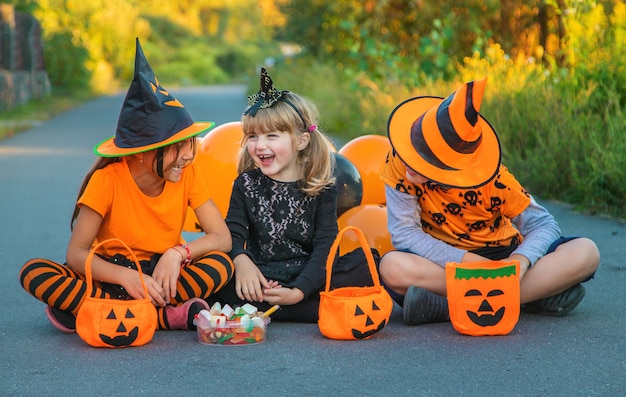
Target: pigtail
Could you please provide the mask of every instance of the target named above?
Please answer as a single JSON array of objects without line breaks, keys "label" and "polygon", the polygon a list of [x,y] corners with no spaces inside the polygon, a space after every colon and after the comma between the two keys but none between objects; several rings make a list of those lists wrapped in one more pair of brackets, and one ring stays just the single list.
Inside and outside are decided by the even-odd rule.
[{"label": "pigtail", "polygon": [[310,140],[309,144],[300,154],[303,170],[303,178],[301,181],[302,190],[306,193],[313,196],[317,195],[327,187],[335,182],[333,171],[335,164],[335,159],[330,150],[332,144],[327,136],[320,131],[316,126],[310,133]]}]

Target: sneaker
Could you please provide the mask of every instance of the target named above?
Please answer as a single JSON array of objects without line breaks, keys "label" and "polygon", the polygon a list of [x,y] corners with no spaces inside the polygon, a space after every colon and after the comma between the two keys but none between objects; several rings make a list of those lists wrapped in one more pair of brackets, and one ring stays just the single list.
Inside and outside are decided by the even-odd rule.
[{"label": "sneaker", "polygon": [[447,299],[426,289],[412,286],[406,292],[403,303],[403,319],[406,324],[411,325],[449,321],[449,312]]},{"label": "sneaker", "polygon": [[46,306],[45,313],[48,319],[55,328],[64,333],[70,334],[76,332],[76,318],[74,314],[68,311],[64,311],[54,307],[50,306]]},{"label": "sneaker", "polygon": [[165,317],[169,326],[168,329],[173,330],[177,329],[186,330],[196,330],[196,326],[192,323],[195,317],[202,309],[210,310],[209,305],[203,300],[199,298],[193,298],[178,306],[171,306],[169,305],[165,307]]},{"label": "sneaker", "polygon": [[577,284],[560,293],[550,297],[541,299],[527,303],[521,306],[523,312],[542,315],[559,317],[565,315],[571,311],[581,302],[585,295],[585,289],[581,284]]}]

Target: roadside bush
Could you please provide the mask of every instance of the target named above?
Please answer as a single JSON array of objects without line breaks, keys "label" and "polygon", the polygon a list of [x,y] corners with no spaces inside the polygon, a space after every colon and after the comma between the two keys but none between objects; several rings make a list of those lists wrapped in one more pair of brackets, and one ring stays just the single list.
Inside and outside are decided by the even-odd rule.
[{"label": "roadside bush", "polygon": [[[45,64],[51,84],[57,87],[62,87],[66,90],[76,89],[87,86],[91,77],[91,72],[86,68],[86,63],[89,57],[88,51],[80,45],[74,42],[72,34],[68,32],[59,32],[61,33],[51,35],[47,40],[44,49],[44,54]],[[67,62],[69,58],[73,62]]]},{"label": "roadside bush", "polygon": [[626,211],[626,185],[619,181],[626,181],[626,140],[622,139],[626,123],[624,119],[623,91],[619,86],[620,77],[615,73],[606,71],[619,69],[620,58],[612,62],[606,58],[602,65],[586,67],[584,72],[578,73],[562,70],[550,71],[534,63],[521,59],[514,61],[489,50],[485,58],[466,59],[460,70],[465,81],[485,74],[489,76],[488,92],[480,112],[492,123],[500,138],[503,150],[503,161],[530,192],[538,196],[568,202],[587,212],[608,214],[623,218]]},{"label": "roadside bush", "polygon": [[[446,96],[463,82],[488,76],[487,88],[481,111],[498,132],[503,150],[503,161],[531,193],[539,197],[567,202],[586,212],[607,214],[622,218],[626,212],[626,141],[622,136],[626,126],[621,93],[613,86],[605,83],[600,96],[597,82],[601,77],[590,77],[586,86],[565,84],[575,78],[566,71],[551,72],[535,62],[524,59],[510,60],[497,45],[487,51],[484,57],[477,56],[466,59],[460,67],[457,81],[428,81],[418,89],[410,89],[398,82],[375,82],[363,74],[349,76],[335,65],[318,63],[309,59],[298,59],[279,63],[269,72],[277,87],[301,93],[316,101],[320,110],[321,126],[340,145],[359,135],[374,134],[386,136],[387,118],[396,105],[410,97],[424,95]],[[249,84],[249,93],[258,91],[258,75]]]}]

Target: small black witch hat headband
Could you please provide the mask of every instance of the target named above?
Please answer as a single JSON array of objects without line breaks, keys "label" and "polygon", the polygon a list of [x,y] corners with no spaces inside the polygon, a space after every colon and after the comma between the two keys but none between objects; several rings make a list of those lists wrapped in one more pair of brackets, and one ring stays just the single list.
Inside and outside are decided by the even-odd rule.
[{"label": "small black witch hat headband", "polygon": [[284,90],[279,90],[274,87],[272,80],[268,74],[266,69],[262,66],[260,77],[260,89],[258,93],[247,97],[248,107],[243,114],[254,117],[259,109],[269,108],[276,104],[277,102],[282,101],[291,106],[301,119],[305,130],[312,131],[317,127],[313,126],[307,128],[307,124],[302,114],[294,104],[285,97],[285,94],[290,91]]}]

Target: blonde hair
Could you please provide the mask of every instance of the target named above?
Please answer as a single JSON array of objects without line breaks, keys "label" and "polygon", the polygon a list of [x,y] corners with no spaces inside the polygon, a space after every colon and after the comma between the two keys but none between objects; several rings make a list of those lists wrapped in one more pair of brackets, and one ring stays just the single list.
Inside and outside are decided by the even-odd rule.
[{"label": "blonde hair", "polygon": [[290,133],[294,145],[304,133],[310,133],[310,143],[302,150],[298,152],[298,163],[302,170],[302,177],[299,181],[300,188],[307,194],[314,196],[318,194],[325,188],[335,182],[333,175],[334,159],[330,150],[331,144],[329,138],[317,128],[318,109],[312,101],[291,92],[286,92],[283,97],[294,105],[281,100],[267,108],[259,109],[255,116],[246,115],[242,116],[243,131],[242,148],[239,155],[238,174],[257,168],[247,149],[247,145],[250,134],[267,133],[274,131]]}]

